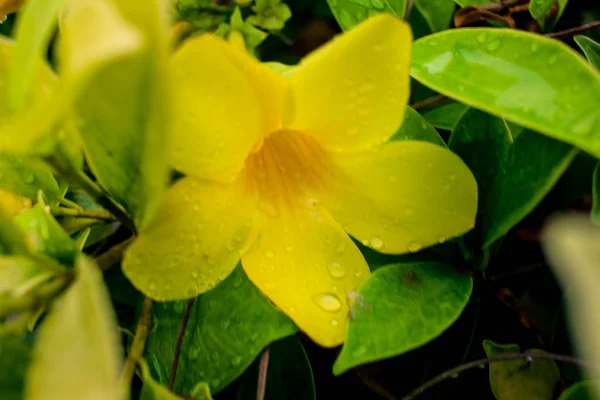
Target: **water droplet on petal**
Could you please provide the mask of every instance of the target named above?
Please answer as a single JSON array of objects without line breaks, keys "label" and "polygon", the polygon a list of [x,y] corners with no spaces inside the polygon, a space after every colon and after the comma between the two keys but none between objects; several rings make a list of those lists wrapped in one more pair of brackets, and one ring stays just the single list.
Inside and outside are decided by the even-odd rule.
[{"label": "water droplet on petal", "polygon": [[363,274],[363,272],[361,271],[356,271],[354,274],[355,278],[360,278]]},{"label": "water droplet on petal", "polygon": [[416,241],[414,242],[409,243],[408,247],[408,251],[411,252],[417,252],[423,248],[421,247],[423,247],[421,243]]},{"label": "water droplet on petal", "polygon": [[342,266],[337,262],[333,262],[328,265],[328,270],[331,276],[335,278],[341,278],[345,276],[345,272]]},{"label": "water droplet on petal", "polygon": [[156,282],[152,279],[148,281],[148,288],[151,292],[152,291],[156,289]]},{"label": "water droplet on petal", "polygon": [[383,240],[379,237],[375,237],[371,239],[371,247],[376,250],[383,248],[384,244]]},{"label": "water droplet on petal", "polygon": [[329,293],[320,293],[312,297],[313,301],[318,307],[327,312],[335,313],[341,308],[342,304],[339,298],[335,294]]},{"label": "water droplet on petal", "polygon": [[339,324],[338,320],[336,319],[331,319],[330,321],[330,325],[333,327],[337,327]]},{"label": "water droplet on petal", "polygon": [[285,251],[289,253],[292,252],[293,249],[292,246],[286,246],[285,249]]},{"label": "water droplet on petal", "polygon": [[274,259],[275,255],[273,251],[271,250],[265,250],[263,254],[268,259]]},{"label": "water droplet on petal", "polygon": [[368,246],[369,244],[369,240],[365,239],[360,242],[365,246]]},{"label": "water droplet on petal", "polygon": [[33,183],[35,179],[32,173],[25,173],[23,177],[23,178],[26,183]]}]

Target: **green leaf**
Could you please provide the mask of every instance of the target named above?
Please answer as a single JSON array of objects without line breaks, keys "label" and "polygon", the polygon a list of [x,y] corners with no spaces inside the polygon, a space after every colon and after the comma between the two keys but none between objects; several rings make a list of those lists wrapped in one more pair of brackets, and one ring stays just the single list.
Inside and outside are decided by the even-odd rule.
[{"label": "green leaf", "polygon": [[328,5],[341,28],[345,31],[356,25],[370,16],[385,12],[395,15],[399,18],[403,18],[406,10],[407,0],[327,0]]},{"label": "green leaf", "polygon": [[247,22],[265,29],[270,30],[278,31],[282,29],[287,21],[291,18],[292,14],[288,5],[280,1],[282,0],[255,0],[255,4],[252,9],[256,14],[248,17]]},{"label": "green leaf", "polygon": [[469,108],[468,106],[461,103],[451,103],[423,112],[423,117],[432,125],[437,128],[452,131]]},{"label": "green leaf", "polygon": [[[189,393],[199,381],[209,382],[212,394],[220,391],[240,375],[269,343],[295,333],[297,328],[289,318],[275,308],[272,304],[247,278],[242,268],[238,266],[231,275],[214,289],[197,298],[191,313],[182,347],[175,387],[176,391]],[[146,358],[155,371],[155,375],[160,383],[166,384],[170,372],[176,340],[185,309],[186,301],[170,303],[158,303],[155,307],[156,327],[148,338],[146,349]]]},{"label": "green leaf", "polygon": [[115,316],[100,272],[96,265],[84,256],[79,256],[76,262],[76,280],[59,301],[55,303],[39,330],[34,348],[31,365],[27,374],[25,396],[28,400],[55,399],[73,400],[86,398],[103,399],[121,399],[117,381],[121,366],[121,356]]},{"label": "green leaf", "polygon": [[36,69],[46,57],[47,48],[57,24],[59,11],[64,6],[65,0],[28,0],[18,15],[15,30],[16,46],[11,61],[10,69],[11,73],[8,89],[9,102],[13,108],[18,108],[23,105],[26,95],[32,84]]},{"label": "green leaf", "polygon": [[29,347],[19,339],[15,338],[3,338],[0,342],[0,371],[3,371],[0,375],[0,395],[3,400],[19,400],[24,399],[22,395],[26,371],[29,363],[31,351]]},{"label": "green leaf", "polygon": [[140,400],[176,400],[181,398],[169,391],[167,387],[161,385],[153,379],[149,371],[148,365],[145,361],[141,360],[139,363],[142,373],[142,377],[144,384],[142,388],[140,396]]},{"label": "green leaf", "polygon": [[529,9],[530,13],[535,20],[537,20],[541,27],[544,27],[546,17],[550,11],[553,4],[554,4],[555,0],[534,0],[529,3]]},{"label": "green leaf", "polygon": [[528,130],[517,135],[504,120],[478,110],[470,109],[465,113],[452,133],[449,143],[451,149],[461,157],[474,174],[478,183],[479,206],[475,232],[483,249],[489,247],[528,214],[542,200],[566,169],[577,153],[571,146]]},{"label": "green leaf", "polygon": [[600,44],[589,38],[582,35],[578,35],[574,37],[575,41],[584,53],[588,60],[590,64],[600,71]]},{"label": "green leaf", "polygon": [[558,400],[595,400],[598,398],[595,394],[595,387],[599,385],[597,381],[582,381],[574,384],[561,394]]},{"label": "green leaf", "polygon": [[[531,400],[549,400],[553,399],[554,388],[560,379],[560,372],[554,360],[540,359],[534,359],[530,362],[521,359],[490,363],[490,384],[496,400],[512,400],[516,399]],[[514,344],[501,345],[489,340],[483,340],[483,346],[488,357],[509,353],[519,352],[519,346]],[[527,350],[533,353],[544,353],[540,350]]]},{"label": "green leaf", "polygon": [[389,140],[416,140],[425,141],[445,147],[447,147],[445,143],[433,126],[432,126],[416,111],[409,107],[406,108],[404,121],[398,130]]},{"label": "green leaf", "polygon": [[[544,229],[542,237],[542,244],[550,265],[563,289],[565,299],[569,312],[570,332],[577,348],[579,354],[584,355],[586,360],[594,364],[600,363],[600,341],[597,333],[600,329],[600,315],[596,312],[600,306],[599,286],[600,278],[600,248],[598,244],[600,240],[600,229],[589,222],[588,218],[582,215],[564,215],[552,219]],[[598,379],[598,372],[584,370],[588,375],[590,379]],[[600,399],[600,384],[594,384],[594,394]]]},{"label": "green leaf", "polygon": [[53,264],[47,266],[24,256],[0,256],[0,295],[9,295],[15,297],[21,296],[26,293],[32,288],[45,281],[60,271],[58,268],[55,269]]},{"label": "green leaf", "polygon": [[353,297],[355,298],[351,313],[346,341],[340,354],[333,367],[334,374],[338,375],[355,366],[401,354],[425,344],[439,335],[451,325],[459,316],[469,300],[472,289],[472,281],[470,277],[457,271],[449,265],[431,262],[432,263],[394,264],[377,269]]},{"label": "green leaf", "polygon": [[600,163],[598,163],[594,170],[592,182],[592,189],[593,203],[591,211],[591,219],[594,224],[600,225]]},{"label": "green leaf", "polygon": [[446,0],[415,0],[414,5],[425,19],[432,32],[438,32],[447,29],[451,23],[455,9],[455,5],[452,1]]},{"label": "green leaf", "polygon": [[531,129],[577,146],[596,155],[600,155],[600,75],[584,61],[580,55],[561,42],[534,34],[510,29],[478,28],[449,30],[420,39],[414,43],[411,73],[414,78],[437,91],[471,106],[481,109]]},{"label": "green leaf", "polygon": [[168,132],[169,96],[165,74],[167,54],[167,23],[161,0],[146,1],[140,0],[121,2],[103,0],[72,2],[61,22],[62,42],[61,50],[62,72],[74,97],[72,101],[81,122],[79,128],[90,166],[101,185],[134,216],[135,223],[140,229],[151,219],[157,210],[167,180],[166,137]]},{"label": "green leaf", "polygon": [[11,220],[4,210],[0,208],[0,254],[23,255],[30,255],[30,246],[24,234]]},{"label": "green leaf", "polygon": [[45,207],[38,203],[37,205],[15,217],[14,221],[25,233],[34,250],[38,252],[49,256],[56,259],[66,265],[72,265],[79,251],[76,245],[71,238],[48,211]]},{"label": "green leaf", "polygon": [[[290,337],[276,341],[269,346],[269,357],[264,400],[294,399],[299,400],[315,400],[315,389],[312,371],[309,361],[300,340],[295,336]],[[255,400],[256,396],[260,359],[258,358],[240,380],[236,396],[236,400]]]},{"label": "green leaf", "polygon": [[5,154],[0,154],[0,189],[31,199],[37,199],[39,189],[43,191],[50,201],[57,201],[61,196],[58,184],[50,169],[45,163],[38,159],[31,157],[24,157]]}]

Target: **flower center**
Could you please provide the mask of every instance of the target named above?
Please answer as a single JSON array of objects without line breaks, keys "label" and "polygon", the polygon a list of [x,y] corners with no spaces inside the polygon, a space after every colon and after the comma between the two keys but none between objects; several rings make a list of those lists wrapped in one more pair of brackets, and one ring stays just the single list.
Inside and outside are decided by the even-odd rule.
[{"label": "flower center", "polygon": [[245,169],[251,189],[257,195],[261,210],[271,217],[276,217],[282,207],[296,207],[314,198],[327,186],[331,172],[329,159],[320,145],[312,138],[299,132],[282,130],[274,133],[256,144],[247,158],[245,164]]}]

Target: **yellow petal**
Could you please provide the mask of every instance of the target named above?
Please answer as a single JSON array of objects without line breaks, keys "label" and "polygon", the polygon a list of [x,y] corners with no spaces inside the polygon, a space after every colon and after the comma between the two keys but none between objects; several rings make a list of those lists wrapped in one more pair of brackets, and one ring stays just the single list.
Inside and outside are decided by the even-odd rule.
[{"label": "yellow petal", "polygon": [[477,206],[477,184],[472,174],[460,158],[450,151],[439,146],[424,142],[412,141],[394,141],[368,152],[350,155],[331,155],[334,168],[331,190],[324,202],[333,216],[350,234],[370,247],[382,253],[397,254],[417,251],[424,247],[438,243],[466,232],[473,227]]},{"label": "yellow petal", "polygon": [[302,61],[293,73],[290,82],[291,89],[286,98],[284,124],[289,129],[311,132],[325,148],[341,151],[352,151],[364,149],[390,138],[401,124],[409,93],[409,70],[412,37],[410,29],[404,22],[387,14],[382,14],[369,19],[317,50]]},{"label": "yellow petal", "polygon": [[197,180],[193,178],[183,178],[168,190],[158,216],[139,236],[127,252],[123,264],[123,272],[137,288],[151,298],[161,301],[175,300],[193,297],[210,289],[227,277],[237,264],[240,258],[239,254],[245,246],[252,228],[252,220],[254,213],[253,202],[245,200],[243,181],[238,180],[231,184],[221,184]]},{"label": "yellow petal", "polygon": [[285,79],[233,45],[212,35],[206,34],[186,41],[173,56],[171,62],[171,73],[174,86],[174,101],[179,117],[174,119],[172,162],[174,167],[188,174],[203,178],[219,180],[231,180],[242,167],[246,156],[258,141],[281,125],[282,101]]},{"label": "yellow petal", "polygon": [[31,208],[33,203],[33,200],[0,189],[0,206],[10,217],[14,217]]},{"label": "yellow petal", "polygon": [[242,266],[252,282],[308,335],[318,344],[328,347],[336,346],[344,342],[349,309],[348,298],[369,275],[369,269],[362,255],[348,236],[324,208],[314,204],[307,207],[284,211],[276,218],[264,217],[260,225],[259,237],[252,248],[242,256]]}]

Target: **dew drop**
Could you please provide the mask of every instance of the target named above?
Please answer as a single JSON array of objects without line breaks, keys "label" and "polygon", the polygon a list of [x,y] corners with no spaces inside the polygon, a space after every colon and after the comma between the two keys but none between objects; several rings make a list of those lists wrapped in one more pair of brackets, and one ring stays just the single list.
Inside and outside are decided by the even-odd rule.
[{"label": "dew drop", "polygon": [[242,357],[238,356],[236,356],[231,360],[231,364],[235,367],[239,366],[240,365],[242,361]]},{"label": "dew drop", "polygon": [[424,121],[421,122],[421,127],[422,129],[426,129],[427,127],[427,123]]},{"label": "dew drop", "polygon": [[361,271],[356,271],[354,274],[355,278],[360,278],[363,274],[363,272]]},{"label": "dew drop", "polygon": [[497,50],[500,46],[501,44],[500,40],[492,40],[486,47],[486,49],[489,51],[493,51]]},{"label": "dew drop", "polygon": [[331,319],[330,321],[330,325],[333,327],[337,327],[339,324],[338,320],[336,319]]},{"label": "dew drop", "polygon": [[166,291],[170,291],[172,288],[172,283],[171,281],[167,281],[164,285],[164,290]]},{"label": "dew drop", "polygon": [[416,242],[413,242],[409,243],[408,247],[408,251],[411,252],[417,252],[423,248],[421,247],[423,247],[421,243],[414,241]]},{"label": "dew drop", "polygon": [[271,250],[265,250],[263,254],[268,259],[274,259],[275,255],[273,251]]},{"label": "dew drop", "polygon": [[150,291],[152,291],[156,289],[156,282],[152,279],[148,281],[148,287]]},{"label": "dew drop", "polygon": [[558,56],[554,55],[550,57],[548,61],[550,65],[554,65],[557,61],[557,57]]},{"label": "dew drop", "polygon": [[368,349],[366,345],[361,345],[352,353],[353,357],[360,357],[367,353]]},{"label": "dew drop", "polygon": [[369,244],[369,240],[365,239],[360,242],[365,246],[368,246]]},{"label": "dew drop", "polygon": [[479,43],[484,43],[486,40],[486,34],[484,33],[482,33],[477,36],[477,39]]},{"label": "dew drop", "polygon": [[27,174],[24,174],[23,178],[26,183],[33,183],[35,179],[33,175],[34,174],[29,173],[25,173]]},{"label": "dew drop", "polygon": [[393,183],[397,181],[397,177],[395,176],[389,176],[389,180],[392,184]]},{"label": "dew drop", "polygon": [[590,116],[581,120],[574,125],[572,129],[575,134],[580,135],[585,135],[589,134],[592,130],[595,124],[596,120],[596,116],[594,115],[590,115]]},{"label": "dew drop", "polygon": [[379,237],[375,237],[371,239],[371,247],[376,250],[383,248],[384,244],[383,240]]},{"label": "dew drop", "polygon": [[240,277],[239,279],[237,279],[233,282],[233,286],[236,288],[238,288],[242,285],[243,281]]},{"label": "dew drop", "polygon": [[334,313],[338,311],[341,307],[341,302],[339,298],[335,294],[329,293],[319,293],[313,297],[313,302],[320,308],[325,311]]},{"label": "dew drop", "polygon": [[292,246],[286,246],[285,249],[285,251],[289,253],[292,252],[293,249]]},{"label": "dew drop", "polygon": [[345,244],[342,242],[340,242],[336,247],[335,251],[338,253],[342,253],[345,249]]},{"label": "dew drop", "polygon": [[537,43],[533,43],[530,48],[533,53],[537,52],[539,48],[538,44]]},{"label": "dew drop", "polygon": [[221,383],[221,380],[217,378],[212,380],[211,381],[211,386],[213,390],[217,388],[218,388]]},{"label": "dew drop", "polygon": [[196,286],[194,285],[192,285],[187,288],[185,293],[187,297],[191,298],[196,296],[196,295],[198,292],[198,290]]},{"label": "dew drop", "polygon": [[196,270],[195,269],[192,273],[192,277],[195,279],[198,279],[200,275],[200,273]]},{"label": "dew drop", "polygon": [[192,360],[196,360],[199,356],[200,352],[199,348],[192,348],[189,353],[189,358]]},{"label": "dew drop", "polygon": [[447,238],[444,236],[440,236],[438,239],[438,243],[441,243],[439,244],[446,242]]},{"label": "dew drop", "polygon": [[342,266],[337,262],[333,262],[328,265],[328,270],[331,276],[335,278],[341,278],[345,276],[345,272]]}]

